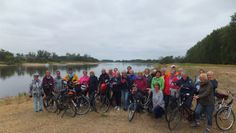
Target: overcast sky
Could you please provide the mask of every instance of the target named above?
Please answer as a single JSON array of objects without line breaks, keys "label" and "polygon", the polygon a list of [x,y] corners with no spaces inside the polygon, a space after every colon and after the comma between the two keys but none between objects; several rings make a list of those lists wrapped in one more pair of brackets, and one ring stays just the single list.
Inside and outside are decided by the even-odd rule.
[{"label": "overcast sky", "polygon": [[180,56],[185,55],[187,49],[188,49],[202,39],[213,30],[226,25],[230,22],[230,17],[236,10],[236,0],[0,0],[0,48],[16,53],[27,53],[30,51],[36,51],[40,49],[44,49],[51,52],[55,52],[61,55],[69,52],[85,54],[86,53],[99,59],[134,59],[138,58],[145,59],[153,59],[169,55]]}]

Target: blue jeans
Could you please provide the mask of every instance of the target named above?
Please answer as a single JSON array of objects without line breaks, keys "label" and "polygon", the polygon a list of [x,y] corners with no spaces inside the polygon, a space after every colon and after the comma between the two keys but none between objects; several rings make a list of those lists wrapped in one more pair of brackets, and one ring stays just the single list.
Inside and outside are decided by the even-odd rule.
[{"label": "blue jeans", "polygon": [[34,105],[34,110],[35,112],[42,111],[43,110],[42,105],[43,105],[43,101],[42,96],[35,96],[33,97]]},{"label": "blue jeans", "polygon": [[129,97],[129,91],[127,90],[121,90],[121,99],[123,104],[122,105],[123,108],[126,109],[128,108],[129,104],[128,95]]},{"label": "blue jeans", "polygon": [[195,111],[195,119],[198,123],[200,120],[200,115],[202,112],[204,110],[206,114],[208,122],[208,126],[211,127],[212,125],[212,120],[214,108],[214,105],[201,105],[199,102],[198,104]]}]

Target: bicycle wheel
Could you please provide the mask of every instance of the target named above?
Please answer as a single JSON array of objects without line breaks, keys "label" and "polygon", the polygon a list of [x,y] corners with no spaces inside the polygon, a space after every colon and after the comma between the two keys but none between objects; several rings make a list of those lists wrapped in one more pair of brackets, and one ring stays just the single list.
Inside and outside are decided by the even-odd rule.
[{"label": "bicycle wheel", "polygon": [[68,102],[63,114],[62,113],[62,118],[65,114],[71,117],[75,117],[77,113],[76,103],[72,100]]},{"label": "bicycle wheel", "polygon": [[169,105],[165,111],[165,120],[168,122],[170,118],[170,114],[172,113],[171,107]]},{"label": "bicycle wheel", "polygon": [[110,106],[110,102],[108,98],[105,96],[97,95],[95,98],[95,103],[97,111],[101,113],[104,113],[108,111]]},{"label": "bicycle wheel", "polygon": [[131,122],[133,120],[136,110],[136,103],[131,103],[128,108],[128,120]]},{"label": "bicycle wheel", "polygon": [[80,115],[84,115],[88,113],[90,109],[90,102],[88,98],[84,96],[81,96],[77,98],[76,101],[77,107],[76,105],[77,109],[77,114]]},{"label": "bicycle wheel", "polygon": [[225,107],[221,108],[221,109],[217,111],[216,116],[216,123],[218,128],[224,131],[230,130],[232,128],[235,121],[235,116],[233,110],[229,107]]},{"label": "bicycle wheel", "polygon": [[50,113],[55,113],[57,111],[57,107],[56,98],[53,97],[49,98],[45,97],[44,99],[43,97],[43,105],[46,111]]},{"label": "bicycle wheel", "polygon": [[168,126],[169,129],[172,130],[176,128],[177,128],[177,127],[179,124],[181,120],[181,113],[177,107],[176,109],[174,109],[171,113],[169,117]]}]

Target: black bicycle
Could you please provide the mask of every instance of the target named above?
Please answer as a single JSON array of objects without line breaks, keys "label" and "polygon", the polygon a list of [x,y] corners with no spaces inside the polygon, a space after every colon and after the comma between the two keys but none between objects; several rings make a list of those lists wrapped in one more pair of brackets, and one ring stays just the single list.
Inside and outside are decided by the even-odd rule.
[{"label": "black bicycle", "polygon": [[77,106],[77,114],[80,115],[84,115],[88,113],[90,109],[90,103],[89,99],[86,95],[88,90],[87,91],[88,87],[85,85],[79,85],[78,88],[79,86],[79,91],[77,91],[75,99],[74,99],[77,105],[76,108]]},{"label": "black bicycle", "polygon": [[62,117],[66,114],[72,117],[75,117],[77,113],[77,105],[75,101],[76,95],[76,91],[72,89],[68,89],[66,90],[59,95],[56,101],[57,105],[58,113],[59,115],[62,111],[63,112],[61,116]]},{"label": "black bicycle", "polygon": [[191,122],[194,120],[194,111],[190,108],[187,106],[186,101],[190,96],[189,92],[184,94],[180,94],[180,97],[176,100],[178,104],[177,107],[170,112],[168,120],[168,127],[170,130],[174,130],[180,123],[183,118]]},{"label": "black bicycle", "polygon": [[43,98],[43,105],[46,111],[50,113],[55,113],[57,110],[57,104],[56,103],[57,97],[55,92],[52,92],[51,94]]},{"label": "black bicycle", "polygon": [[102,84],[99,88],[99,91],[98,92],[95,96],[95,104],[97,112],[104,113],[108,111],[110,106],[110,101],[107,94],[108,90],[108,84],[104,84],[106,83]]},{"label": "black bicycle", "polygon": [[152,112],[152,108],[153,108],[152,102],[151,95],[150,95],[147,93],[146,92],[147,95],[142,94],[140,90],[139,90],[135,87],[133,87],[131,91],[130,102],[130,104],[128,108],[128,120],[131,122],[132,121],[134,117],[136,112],[139,112],[145,109],[146,110],[149,112]]}]

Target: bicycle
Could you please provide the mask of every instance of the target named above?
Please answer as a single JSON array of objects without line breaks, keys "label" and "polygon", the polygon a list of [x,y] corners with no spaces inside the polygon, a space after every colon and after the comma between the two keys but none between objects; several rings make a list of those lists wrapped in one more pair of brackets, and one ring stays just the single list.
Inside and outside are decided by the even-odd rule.
[{"label": "bicycle", "polygon": [[130,103],[131,103],[128,108],[128,119],[130,123],[133,119],[135,115],[135,113],[141,110],[144,110],[142,109],[149,111],[147,112],[152,112],[152,108],[153,108],[152,102],[151,95],[145,96],[147,95],[142,95],[140,91],[141,90],[139,90],[135,87],[133,87],[132,91],[131,89],[131,94]]},{"label": "bicycle", "polygon": [[[216,112],[215,116],[216,122],[217,127],[221,130],[226,131],[230,130],[233,126],[233,125],[235,122],[235,116],[233,110],[233,103],[234,99],[233,98],[233,94],[229,90],[227,91],[228,95],[223,94],[219,94],[219,93],[215,95],[220,99],[222,99],[221,103],[217,111]],[[229,103],[224,102],[230,97],[231,99]]]},{"label": "bicycle", "polygon": [[80,115],[84,115],[88,113],[90,109],[90,103],[89,99],[86,95],[86,94],[88,87],[84,85],[79,85],[81,86],[77,86],[79,87],[79,91],[77,91],[77,94],[75,98],[75,101],[77,105],[76,108],[77,106],[77,114]]},{"label": "bicycle", "polygon": [[109,90],[108,90],[109,88],[108,87],[109,83],[107,82],[103,83],[102,83],[99,88],[98,93],[95,94],[95,104],[97,112],[104,113],[105,113],[109,110],[110,106],[110,101],[107,94]]},{"label": "bicycle", "polygon": [[66,113],[72,117],[75,117],[77,113],[77,105],[74,100],[76,96],[76,93],[74,89],[67,89],[66,91],[62,92],[59,96],[56,101],[57,105],[58,113],[59,114],[63,111],[62,115],[60,116],[63,117]]},{"label": "bicycle", "polygon": [[181,118],[184,118],[189,121],[190,121],[190,122],[194,120],[194,111],[185,104],[187,103],[185,103],[188,97],[189,99],[190,95],[191,94],[187,93],[185,94],[181,94],[179,98],[177,98],[177,101],[178,105],[171,113],[169,117],[168,126],[169,129],[171,130],[175,129],[179,125],[181,120],[183,119]]},{"label": "bicycle", "polygon": [[55,113],[57,110],[56,100],[57,98],[55,92],[52,92],[51,94],[43,98],[43,105],[46,111],[50,113]]}]

